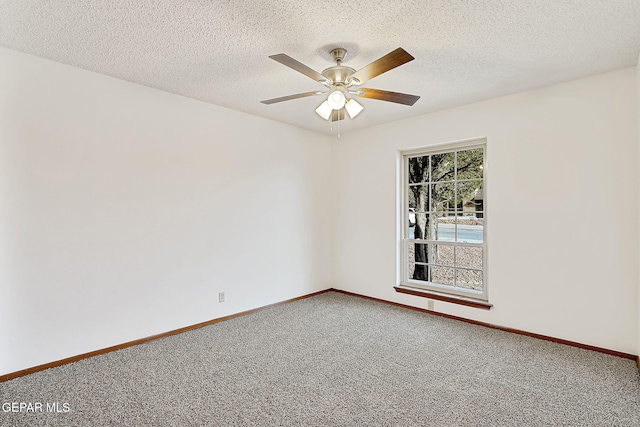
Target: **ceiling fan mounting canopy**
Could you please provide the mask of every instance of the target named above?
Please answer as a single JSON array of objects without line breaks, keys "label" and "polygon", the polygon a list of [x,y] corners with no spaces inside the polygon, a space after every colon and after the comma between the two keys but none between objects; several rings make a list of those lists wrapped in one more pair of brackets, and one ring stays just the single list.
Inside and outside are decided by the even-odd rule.
[{"label": "ceiling fan mounting canopy", "polygon": [[[303,74],[324,85],[329,91],[314,91],[261,101],[265,104],[270,104],[317,95],[329,94],[327,99],[315,110],[324,120],[342,120],[345,108],[352,119],[360,113],[364,107],[348,96],[368,98],[397,103],[411,106],[420,98],[419,96],[381,90],[357,87],[352,89],[352,86],[357,86],[403,64],[411,61],[415,58],[401,48],[395,50],[357,71],[350,67],[341,65],[347,54],[347,50],[341,47],[330,50],[330,55],[337,64],[327,68],[319,73],[285,54],[271,55],[270,58]],[[335,102],[340,98],[340,102]]]}]

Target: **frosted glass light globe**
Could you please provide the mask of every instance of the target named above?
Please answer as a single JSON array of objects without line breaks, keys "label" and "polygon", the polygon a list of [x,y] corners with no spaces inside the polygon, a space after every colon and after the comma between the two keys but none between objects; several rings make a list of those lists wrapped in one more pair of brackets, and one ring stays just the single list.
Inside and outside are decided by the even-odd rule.
[{"label": "frosted glass light globe", "polygon": [[327,101],[330,107],[334,110],[339,110],[343,108],[345,104],[346,100],[345,96],[341,91],[337,90],[335,90],[329,94]]}]

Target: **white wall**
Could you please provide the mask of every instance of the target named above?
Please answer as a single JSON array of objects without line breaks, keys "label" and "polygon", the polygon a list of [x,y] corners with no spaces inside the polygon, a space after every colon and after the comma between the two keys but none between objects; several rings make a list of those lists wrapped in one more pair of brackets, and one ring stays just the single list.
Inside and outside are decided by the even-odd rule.
[{"label": "white wall", "polygon": [[[489,293],[494,309],[489,312],[435,301],[436,311],[631,353],[638,353],[640,318],[638,311],[638,123],[636,68],[622,70],[347,134],[339,140],[12,51],[0,48],[0,375],[335,286],[341,289],[424,308],[427,300],[395,293],[395,165],[397,150],[480,136],[488,137]],[[220,289],[227,293],[227,303],[215,303]]]},{"label": "white wall", "polygon": [[477,137],[487,137],[488,287],[493,310],[487,311],[436,301],[434,310],[467,318],[634,354],[638,352],[638,157],[636,89],[636,68],[617,71],[346,134],[334,145],[333,156],[334,225],[333,280],[336,288],[426,309],[427,299],[396,293],[396,162],[397,150]]},{"label": "white wall", "polygon": [[[0,375],[325,289],[330,287],[330,139],[307,131],[5,49],[0,52]],[[227,303],[217,304],[217,292],[225,290]]]}]

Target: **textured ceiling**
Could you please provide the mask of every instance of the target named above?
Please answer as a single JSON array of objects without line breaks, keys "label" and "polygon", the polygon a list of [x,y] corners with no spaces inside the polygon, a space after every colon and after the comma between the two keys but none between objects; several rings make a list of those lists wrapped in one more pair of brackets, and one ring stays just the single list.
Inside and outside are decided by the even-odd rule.
[{"label": "textured ceiling", "polygon": [[362,98],[365,111],[355,119],[341,123],[343,132],[634,65],[640,51],[640,0],[436,0],[375,1],[353,0],[337,8],[334,3],[303,0],[261,0],[239,1],[205,0],[0,0],[0,45],[19,51],[323,133],[330,133],[329,124],[313,112],[323,99],[311,97],[265,106],[260,100],[324,88],[320,84],[268,58],[272,54],[285,53],[319,72],[331,65],[327,47],[345,46],[350,50],[343,64],[358,69],[400,46],[417,59],[369,81],[365,86],[422,96],[413,107]]}]

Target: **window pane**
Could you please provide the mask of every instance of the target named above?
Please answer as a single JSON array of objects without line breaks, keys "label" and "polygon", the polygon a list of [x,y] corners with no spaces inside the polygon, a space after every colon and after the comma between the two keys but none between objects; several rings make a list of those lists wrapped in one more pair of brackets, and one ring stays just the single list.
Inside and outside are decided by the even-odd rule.
[{"label": "window pane", "polygon": [[457,231],[456,240],[457,242],[478,243],[483,243],[483,233],[484,229],[483,224],[483,219],[479,219],[474,216],[465,216],[459,215],[457,218]]},{"label": "window pane", "polygon": [[481,247],[473,247],[457,246],[455,254],[456,265],[459,267],[464,267],[482,269],[483,267],[483,251]]},{"label": "window pane", "polygon": [[434,224],[437,224],[437,231],[433,230],[432,233],[436,232],[431,240],[448,241],[452,242],[455,241],[455,216],[442,212],[439,213],[431,214],[432,220]]},{"label": "window pane", "polygon": [[436,211],[455,212],[455,182],[448,182],[446,183],[437,183],[431,185],[431,198],[430,211],[434,212]]},{"label": "window pane", "polygon": [[408,278],[410,279],[424,281],[426,282],[430,281],[430,266],[410,263],[408,266]]},{"label": "window pane", "polygon": [[415,210],[410,208],[407,216],[408,220],[408,224],[404,224],[409,228],[405,229],[408,230],[407,234],[407,238],[412,239],[416,238],[415,237],[415,231],[416,217]]},{"label": "window pane", "polygon": [[408,196],[409,208],[413,209],[417,212],[424,212],[429,211],[429,185],[410,185],[408,191]]},{"label": "window pane", "polygon": [[448,245],[431,244],[409,243],[408,246],[408,261],[411,263],[416,263],[439,264],[439,265],[453,267],[454,265],[454,255],[455,251],[454,246]]},{"label": "window pane", "polygon": [[435,283],[453,286],[454,282],[454,268],[447,267],[431,266],[432,283]]},{"label": "window pane", "polygon": [[431,156],[431,182],[454,180],[454,166],[455,152],[448,152],[450,153],[436,154]]},{"label": "window pane", "polygon": [[409,183],[429,182],[429,156],[424,156],[420,157],[408,158],[408,167]]},{"label": "window pane", "polygon": [[457,180],[468,179],[482,179],[483,175],[483,148],[476,148],[478,149],[466,150],[457,152],[456,163]]},{"label": "window pane", "polygon": [[454,246],[446,245],[430,244],[429,247],[430,253],[429,251],[430,258],[428,258],[428,264],[436,264],[453,267],[454,265]]},{"label": "window pane", "polygon": [[409,243],[408,248],[408,261],[411,263],[419,262],[420,263],[428,263],[428,256],[429,244]]},{"label": "window pane", "polygon": [[483,193],[482,189],[483,185],[482,181],[474,180],[476,181],[464,181],[456,183],[456,204],[458,212],[463,212],[467,214],[472,214],[483,209]]},{"label": "window pane", "polygon": [[482,290],[483,286],[482,275],[482,270],[474,270],[456,269],[456,286],[461,288],[478,290]]},{"label": "window pane", "polygon": [[430,214],[422,213],[415,213],[415,226],[410,227],[409,238],[412,239],[429,239],[428,231],[429,227],[429,223],[428,222]]}]

